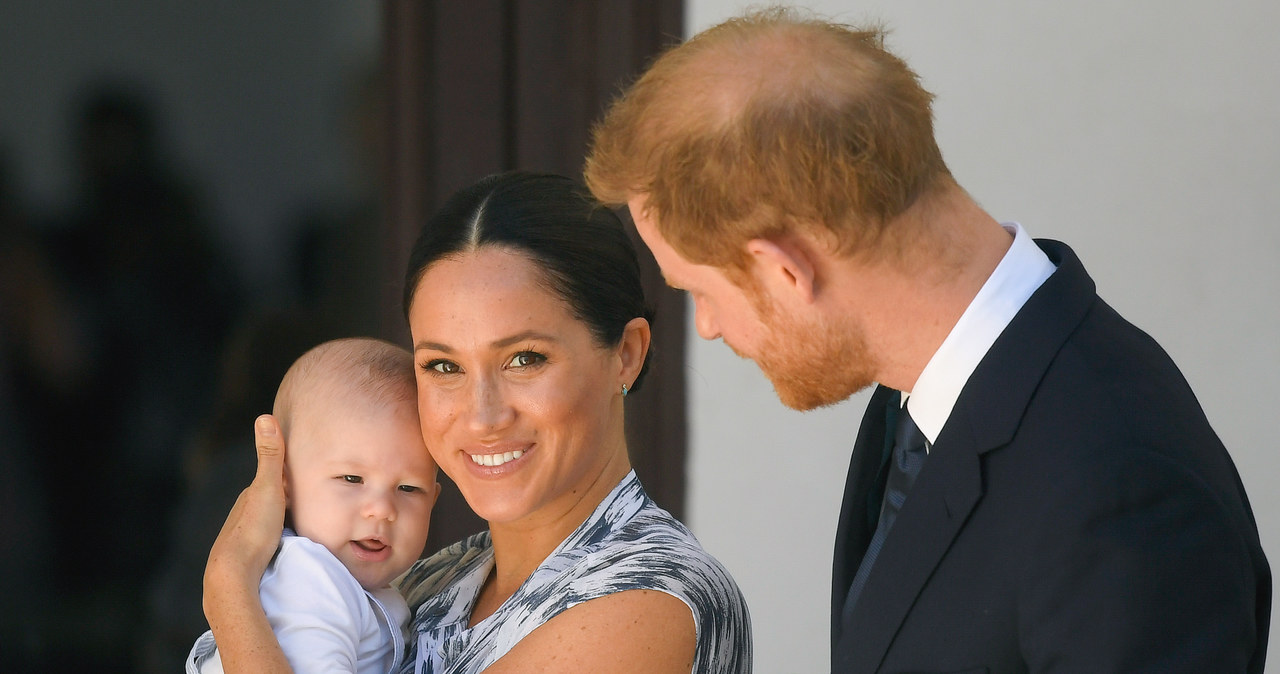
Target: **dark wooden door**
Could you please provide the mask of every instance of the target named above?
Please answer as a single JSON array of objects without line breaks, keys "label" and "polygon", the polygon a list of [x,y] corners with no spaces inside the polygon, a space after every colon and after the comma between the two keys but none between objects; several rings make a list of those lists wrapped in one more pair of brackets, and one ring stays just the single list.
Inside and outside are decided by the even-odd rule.
[{"label": "dark wooden door", "polygon": [[[681,39],[683,3],[678,0],[386,0],[384,6],[388,147],[383,237],[385,267],[382,333],[405,344],[408,334],[398,307],[399,287],[409,246],[431,210],[449,194],[487,174],[512,169],[548,171],[580,178],[591,126],[615,95],[664,47]],[[684,368],[684,298],[666,288],[652,258],[637,239],[648,296],[657,311],[651,369],[644,391],[627,402],[627,430],[632,463],[652,498],[680,518],[684,507],[686,434]],[[442,478],[445,488],[433,524],[429,552],[485,526],[469,511],[454,486]]]}]

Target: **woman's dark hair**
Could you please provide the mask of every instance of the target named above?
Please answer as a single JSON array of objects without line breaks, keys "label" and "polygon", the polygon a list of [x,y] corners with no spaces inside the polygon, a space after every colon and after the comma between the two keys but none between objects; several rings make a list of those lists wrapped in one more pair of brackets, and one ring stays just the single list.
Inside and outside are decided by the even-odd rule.
[{"label": "woman's dark hair", "polygon": [[[514,172],[492,175],[454,194],[428,221],[410,251],[402,305],[406,318],[422,277],[434,262],[491,245],[524,254],[541,269],[547,288],[565,302],[573,315],[587,326],[600,346],[609,347],[619,344],[626,324],[638,316],[653,322],[653,313],[645,301],[635,249],[616,214],[596,202],[581,184],[559,175]],[[630,390],[638,389],[648,368],[648,358]]]}]

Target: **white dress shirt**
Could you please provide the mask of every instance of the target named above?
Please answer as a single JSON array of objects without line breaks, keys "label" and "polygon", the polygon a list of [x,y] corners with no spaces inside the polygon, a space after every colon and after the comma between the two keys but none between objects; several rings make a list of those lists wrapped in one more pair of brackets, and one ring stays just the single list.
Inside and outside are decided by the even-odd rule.
[{"label": "white dress shirt", "polygon": [[1015,237],[1012,245],[920,374],[911,392],[904,392],[903,399],[912,417],[931,447],[944,426],[964,386],[991,346],[1030,297],[1056,268],[1021,225],[1015,222],[1001,225]]}]

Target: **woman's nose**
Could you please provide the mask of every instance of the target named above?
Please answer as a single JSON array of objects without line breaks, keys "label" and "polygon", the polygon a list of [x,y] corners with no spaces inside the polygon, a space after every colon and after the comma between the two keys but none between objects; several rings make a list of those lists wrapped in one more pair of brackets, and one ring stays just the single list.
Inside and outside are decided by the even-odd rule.
[{"label": "woman's nose", "polygon": [[506,396],[500,381],[495,377],[481,377],[476,379],[473,388],[472,399],[471,422],[474,429],[478,431],[484,432],[502,428],[509,424],[514,417],[514,412]]}]

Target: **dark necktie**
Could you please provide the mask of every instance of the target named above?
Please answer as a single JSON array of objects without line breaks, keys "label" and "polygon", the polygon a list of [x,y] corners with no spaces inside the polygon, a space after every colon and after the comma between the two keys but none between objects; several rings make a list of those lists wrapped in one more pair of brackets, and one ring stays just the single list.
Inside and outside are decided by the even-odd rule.
[{"label": "dark necktie", "polygon": [[875,530],[861,563],[851,583],[843,611],[844,619],[848,619],[867,580],[869,574],[883,546],[889,532],[927,456],[926,440],[904,406],[898,411],[893,450],[890,456],[883,500]]}]

